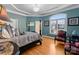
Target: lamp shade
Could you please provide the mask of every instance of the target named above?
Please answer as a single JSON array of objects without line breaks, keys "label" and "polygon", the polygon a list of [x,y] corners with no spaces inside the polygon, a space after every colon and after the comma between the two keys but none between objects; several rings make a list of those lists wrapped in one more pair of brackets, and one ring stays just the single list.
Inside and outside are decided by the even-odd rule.
[{"label": "lamp shade", "polygon": [[10,21],[8,16],[7,13],[6,8],[2,5],[0,5],[0,20],[5,21]]}]

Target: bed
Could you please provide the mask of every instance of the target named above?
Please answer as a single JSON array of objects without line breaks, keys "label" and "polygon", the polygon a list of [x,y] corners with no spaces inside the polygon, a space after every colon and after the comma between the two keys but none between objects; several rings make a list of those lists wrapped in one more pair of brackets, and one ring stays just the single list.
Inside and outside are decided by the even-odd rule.
[{"label": "bed", "polygon": [[11,38],[13,42],[17,43],[18,46],[21,47],[31,43],[35,41],[38,41],[41,45],[41,37],[38,33],[32,32],[26,32],[25,34],[13,37],[14,38]]},{"label": "bed", "polygon": [[6,41],[6,39],[4,39],[4,42],[1,38],[0,41],[1,39],[0,44],[0,55],[18,55],[20,53],[18,45],[15,43],[10,41]]},{"label": "bed", "polygon": [[[20,47],[18,48],[22,48],[19,50],[22,50],[24,46],[25,49],[27,46],[27,45],[31,45],[39,43],[41,45],[42,44],[42,40],[40,35],[38,33],[34,32],[26,32],[23,34],[19,34],[18,30],[14,31],[13,31],[11,26],[10,25],[6,25],[5,28],[8,33],[9,33],[10,37],[9,39],[11,39],[9,40],[15,43]],[[15,32],[15,36],[14,34]],[[5,32],[4,31],[4,33],[5,33]]]}]

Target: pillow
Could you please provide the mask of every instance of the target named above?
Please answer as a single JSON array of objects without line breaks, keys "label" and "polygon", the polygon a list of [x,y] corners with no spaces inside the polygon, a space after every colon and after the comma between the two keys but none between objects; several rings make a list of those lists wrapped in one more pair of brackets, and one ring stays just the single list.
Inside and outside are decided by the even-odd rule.
[{"label": "pillow", "polygon": [[10,36],[6,29],[2,29],[2,36],[5,38],[10,38]]},{"label": "pillow", "polygon": [[19,34],[19,32],[16,28],[15,30],[15,36],[18,36]]},{"label": "pillow", "polygon": [[14,38],[15,36],[15,28],[12,28],[12,32]]},{"label": "pillow", "polygon": [[12,26],[8,25],[6,25],[5,28],[9,34],[11,38],[12,36],[13,38],[13,33]]}]

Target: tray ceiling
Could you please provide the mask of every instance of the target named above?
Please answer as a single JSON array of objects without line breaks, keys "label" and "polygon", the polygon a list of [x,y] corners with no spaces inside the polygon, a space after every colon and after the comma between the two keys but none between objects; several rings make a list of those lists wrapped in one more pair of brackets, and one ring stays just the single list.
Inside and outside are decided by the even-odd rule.
[{"label": "tray ceiling", "polygon": [[[44,16],[53,14],[58,13],[63,11],[72,9],[77,8],[79,8],[79,5],[77,4],[4,4],[4,5],[6,8],[8,12],[19,14],[25,16]],[[39,10],[36,12],[34,10],[34,6],[37,5],[38,5]]]}]

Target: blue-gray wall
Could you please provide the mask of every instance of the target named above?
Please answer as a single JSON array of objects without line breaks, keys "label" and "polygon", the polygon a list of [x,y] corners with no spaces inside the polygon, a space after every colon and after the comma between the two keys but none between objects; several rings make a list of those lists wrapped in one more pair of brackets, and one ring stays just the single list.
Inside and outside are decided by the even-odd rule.
[{"label": "blue-gray wall", "polygon": [[42,34],[45,35],[53,36],[55,34],[51,34],[50,31],[50,23],[49,25],[49,26],[44,26],[44,22],[45,20],[49,20],[49,23],[51,19],[52,20],[58,20],[63,19],[67,20],[68,19],[64,19],[68,16],[64,13],[59,13],[61,14],[57,14],[48,16],[42,17],[43,21],[42,28]]},{"label": "blue-gray wall", "polygon": [[42,34],[44,35],[48,35],[49,33],[49,26],[44,26],[44,22],[45,20],[49,20],[49,17],[51,16],[44,16],[46,17],[42,17]]},{"label": "blue-gray wall", "polygon": [[[58,14],[61,14],[64,13],[67,14],[67,20],[68,20],[68,18],[70,18],[70,17],[79,17],[79,8],[73,9],[72,10],[67,10],[67,11],[65,11]],[[67,26],[67,32],[68,34],[72,34],[72,32],[74,30],[76,31],[76,34],[78,34],[79,35],[79,26]],[[49,27],[45,27],[43,26],[42,32],[43,32],[43,35],[52,35],[49,33]],[[43,22],[44,20],[54,19],[54,18],[61,18],[60,16],[59,17],[54,17],[54,15],[47,16],[43,17]],[[51,16],[53,16],[51,17]],[[54,17],[54,18],[53,17]]]},{"label": "blue-gray wall", "polygon": [[[8,13],[8,14],[10,18],[17,19],[17,20],[20,20],[18,21],[19,24],[18,24],[18,26],[21,32],[26,31],[28,30],[28,28],[26,24],[26,22],[32,21],[32,22],[35,22],[35,21],[40,20],[42,21],[42,33],[43,35],[52,35],[49,32],[50,29],[49,29],[49,26],[44,26],[44,20],[54,19],[54,18],[60,18],[60,16],[59,17],[54,17],[54,15],[50,15],[50,16],[43,16],[43,17],[31,17],[31,16],[27,16],[25,17],[25,16],[17,15],[18,14]],[[64,12],[61,12],[67,14],[67,18],[70,18],[70,17],[76,17],[79,16],[79,8],[76,9],[72,9],[72,10],[64,11]],[[79,26],[67,26],[67,32],[70,34],[71,34],[73,30],[76,30],[78,35],[79,34]],[[31,31],[34,31],[35,30],[35,26],[31,27]],[[61,13],[59,13],[60,15]],[[53,17],[54,17],[54,18]]]},{"label": "blue-gray wall", "polygon": [[[74,17],[79,17],[79,8],[76,9],[74,9],[63,12],[67,14],[67,18]],[[72,34],[72,32],[74,29],[79,36],[79,26],[67,26],[67,32],[68,34]]]},{"label": "blue-gray wall", "polygon": [[14,19],[18,20],[18,27],[20,31],[21,32],[26,31],[26,16],[22,16],[17,14],[12,13],[8,13],[8,14],[10,18],[10,19]]},{"label": "blue-gray wall", "polygon": [[[34,17],[27,16],[26,19],[26,21],[27,23],[32,22],[34,23],[34,26],[30,26],[30,31],[35,31],[35,21],[38,21],[43,19],[40,17],[36,17],[32,16]],[[26,27],[26,31],[28,31],[28,27],[29,28],[26,24],[27,29]]]}]

